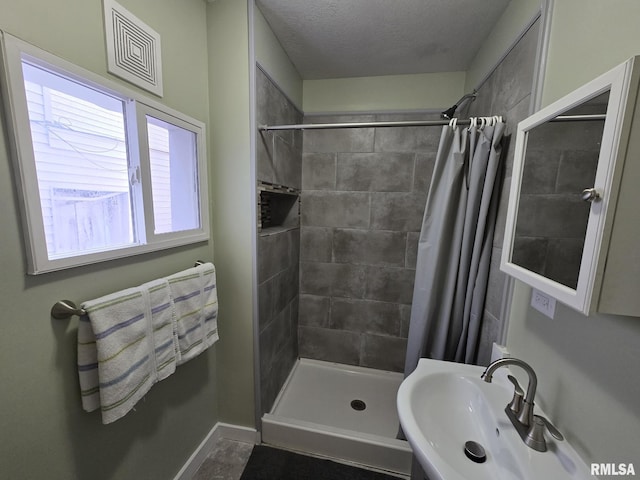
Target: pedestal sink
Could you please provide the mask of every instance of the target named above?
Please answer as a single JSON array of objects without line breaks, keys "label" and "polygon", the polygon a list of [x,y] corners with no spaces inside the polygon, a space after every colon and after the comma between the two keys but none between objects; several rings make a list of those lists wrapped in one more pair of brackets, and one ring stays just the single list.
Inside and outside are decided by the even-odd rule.
[{"label": "pedestal sink", "polygon": [[[567,442],[547,438],[548,452],[538,452],[525,445],[504,411],[505,407],[512,399],[513,386],[506,381],[506,375],[495,376],[493,384],[481,381],[482,367],[421,358],[415,371],[404,380],[399,389],[397,397],[397,405],[401,425],[417,460],[430,480],[491,480],[592,479],[589,469]],[[470,441],[480,446],[484,457],[479,458],[465,452],[465,444]],[[541,410],[536,405],[536,412],[542,414]]]}]

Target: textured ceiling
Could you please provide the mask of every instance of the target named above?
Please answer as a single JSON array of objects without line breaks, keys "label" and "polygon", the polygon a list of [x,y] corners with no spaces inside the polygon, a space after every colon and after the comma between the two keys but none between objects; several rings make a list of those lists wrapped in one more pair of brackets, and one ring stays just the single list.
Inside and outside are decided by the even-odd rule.
[{"label": "textured ceiling", "polygon": [[510,0],[257,0],[258,6],[303,79],[311,79],[461,71],[467,70],[478,49],[504,11]]}]

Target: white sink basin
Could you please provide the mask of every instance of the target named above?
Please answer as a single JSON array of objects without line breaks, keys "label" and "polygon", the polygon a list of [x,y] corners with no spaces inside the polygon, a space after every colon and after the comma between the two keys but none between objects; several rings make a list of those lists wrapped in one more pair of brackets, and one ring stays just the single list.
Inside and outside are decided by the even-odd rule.
[{"label": "white sink basin", "polygon": [[[400,422],[415,456],[430,480],[486,480],[516,479],[529,480],[552,479],[592,479],[588,468],[566,441],[559,442],[547,435],[547,452],[538,452],[525,445],[504,411],[512,396],[513,386],[506,381],[507,368],[497,369],[492,383],[486,383],[481,378],[483,367],[426,359],[420,359],[417,369],[402,382],[397,395],[397,404]],[[486,462],[476,463],[465,456],[464,445],[469,440],[479,443],[486,451]],[[536,414],[545,415],[536,405]]]}]

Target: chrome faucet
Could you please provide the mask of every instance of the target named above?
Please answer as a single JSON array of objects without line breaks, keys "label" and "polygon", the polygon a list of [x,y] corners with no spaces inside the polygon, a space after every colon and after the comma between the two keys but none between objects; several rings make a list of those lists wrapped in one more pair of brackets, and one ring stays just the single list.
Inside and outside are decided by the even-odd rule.
[{"label": "chrome faucet", "polygon": [[505,408],[505,412],[520,435],[525,444],[535,450],[543,452],[547,450],[543,434],[545,427],[553,437],[559,440],[563,440],[563,436],[546,418],[533,414],[535,396],[537,385],[537,377],[532,367],[522,360],[515,358],[502,358],[491,363],[481,376],[487,384],[492,382],[494,372],[501,367],[511,365],[520,366],[528,375],[528,384],[526,394],[523,399],[524,393],[517,380],[511,374],[506,378],[514,384],[515,389],[513,399]]}]

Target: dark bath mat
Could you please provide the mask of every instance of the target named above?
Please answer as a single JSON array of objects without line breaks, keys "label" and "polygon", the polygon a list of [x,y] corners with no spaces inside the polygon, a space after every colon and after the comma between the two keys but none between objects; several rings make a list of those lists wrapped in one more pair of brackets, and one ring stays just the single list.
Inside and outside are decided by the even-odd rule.
[{"label": "dark bath mat", "polygon": [[255,445],[240,480],[398,480],[397,478],[388,475],[338,463],[328,460],[316,458],[262,445]]}]

